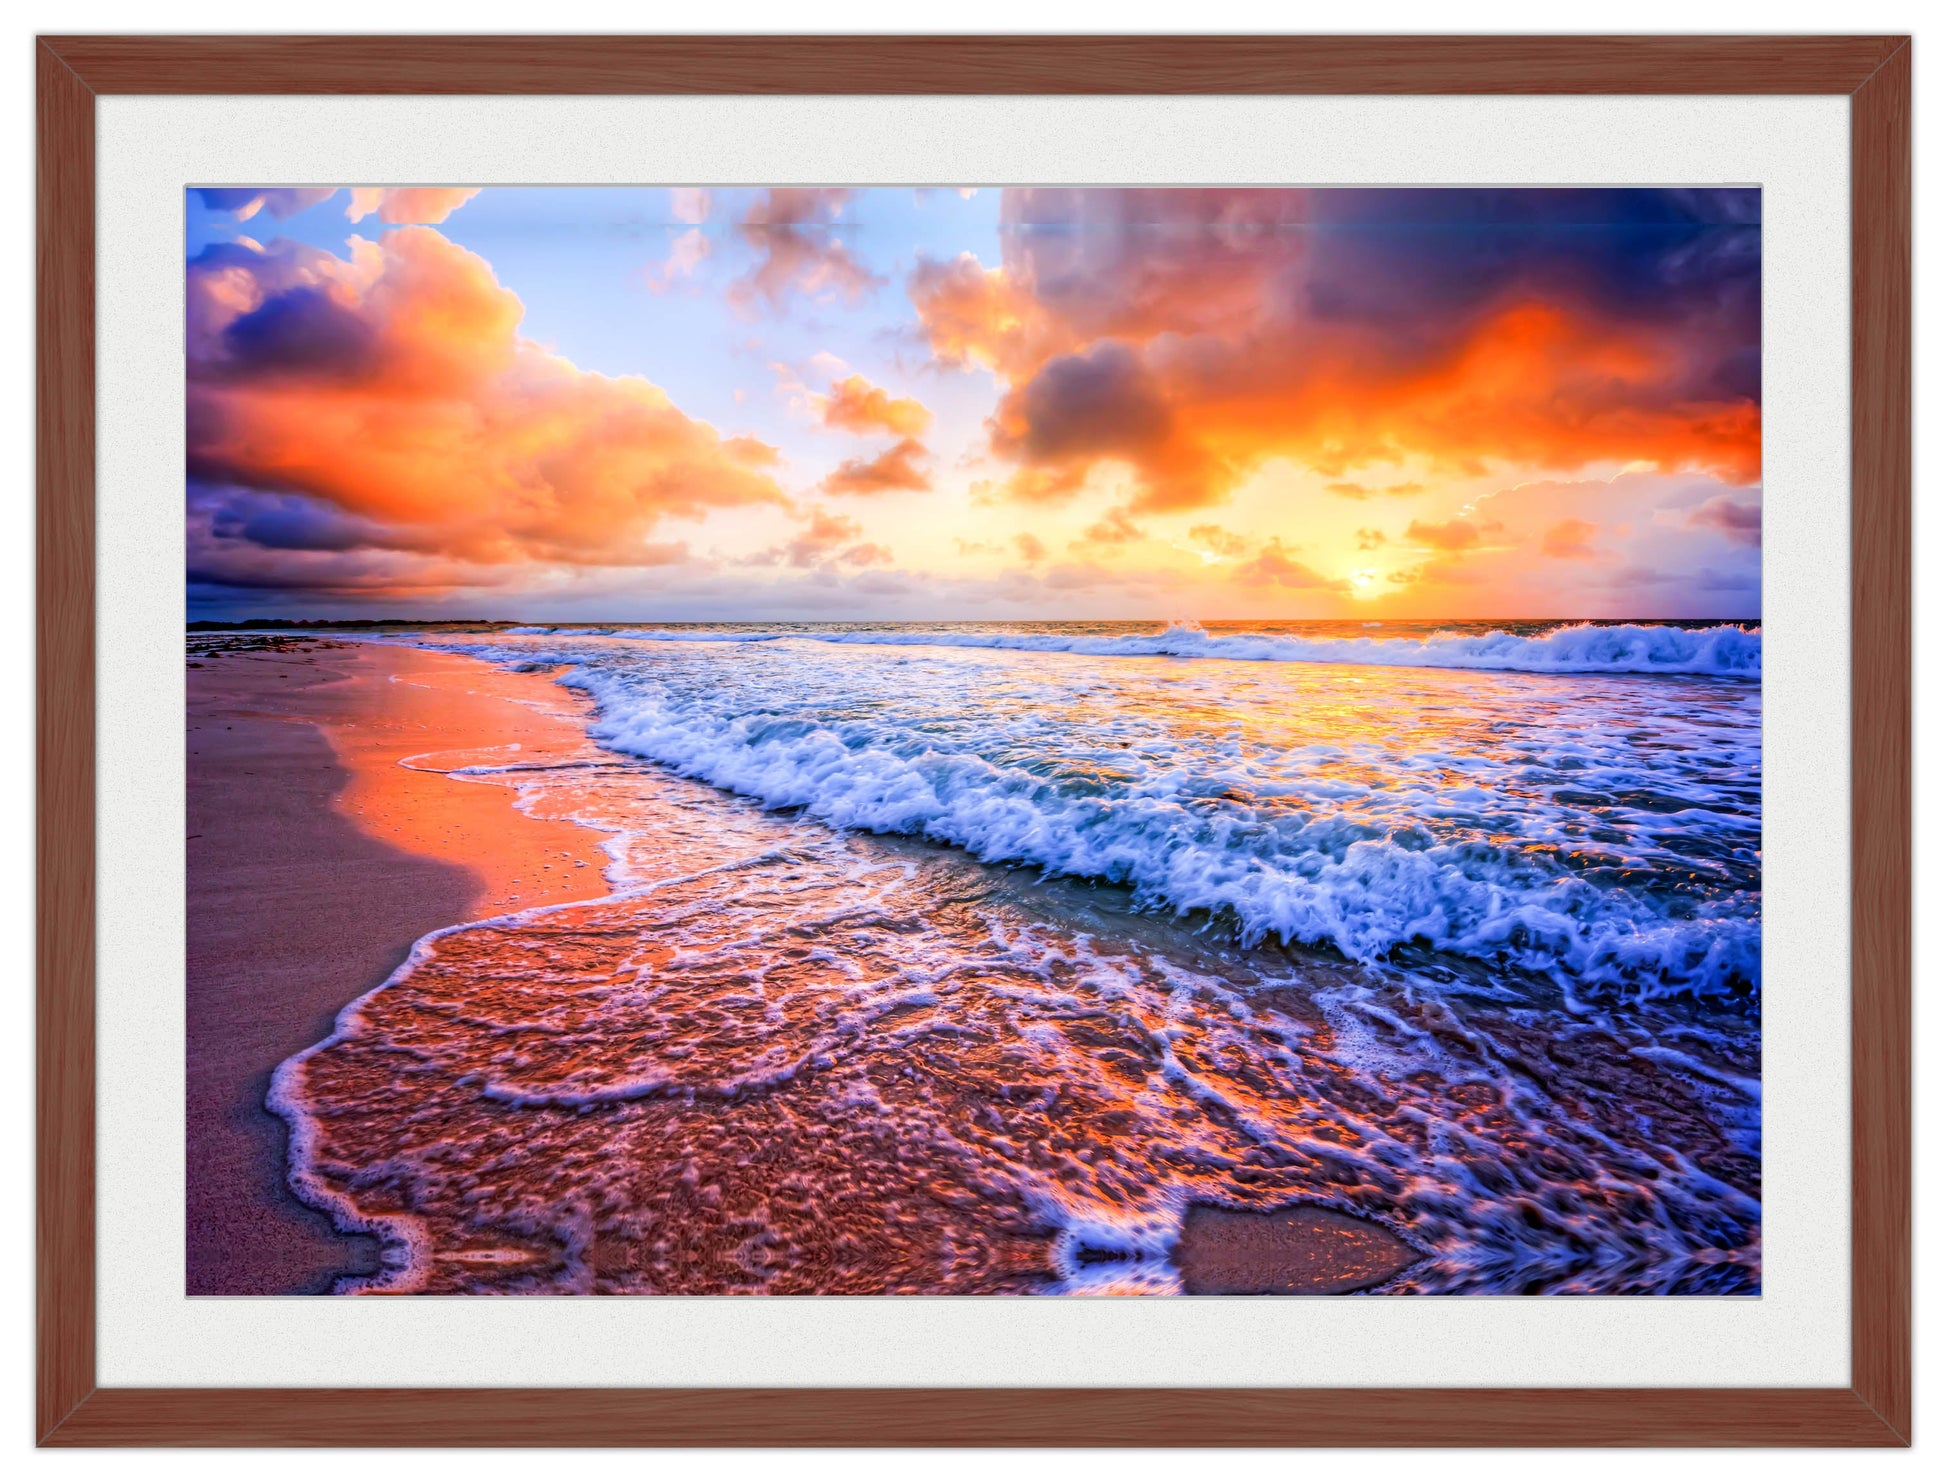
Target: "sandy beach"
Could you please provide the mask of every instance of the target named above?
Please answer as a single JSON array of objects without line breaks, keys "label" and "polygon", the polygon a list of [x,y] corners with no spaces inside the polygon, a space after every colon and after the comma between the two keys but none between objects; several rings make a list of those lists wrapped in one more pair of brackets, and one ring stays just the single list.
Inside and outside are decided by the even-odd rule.
[{"label": "sandy beach", "polygon": [[[188,1292],[199,1295],[321,1293],[342,1276],[371,1274],[378,1262],[372,1240],[338,1234],[327,1217],[297,1201],[286,1184],[286,1126],[262,1104],[275,1065],[326,1036],[339,1009],[388,977],[424,932],[506,911],[603,895],[600,838],[593,830],[523,814],[504,782],[448,776],[447,768],[574,753],[587,746],[571,697],[541,676],[509,673],[466,658],[407,648],[306,638],[209,639],[192,651],[189,675],[189,1107]],[[1293,1212],[1191,1211],[1177,1254],[1188,1292],[1335,1292],[1380,1282],[1417,1255],[1368,1222],[1298,1207]]]},{"label": "sandy beach", "polygon": [[547,681],[417,649],[297,639],[224,639],[192,652],[188,677],[188,1275],[190,1294],[302,1293],[326,1290],[335,1276],[371,1268],[370,1242],[337,1236],[324,1216],[301,1205],[284,1184],[285,1125],[262,1107],[270,1073],[281,1060],[324,1037],[342,1006],[384,980],[424,932],[493,912],[602,894],[600,839],[590,830],[520,814],[508,788],[398,765],[407,758],[517,743],[530,751],[583,744],[579,727],[560,717],[571,699]]},{"label": "sandy beach", "polygon": [[[335,1232],[328,1218],[298,1201],[286,1185],[286,1126],[262,1105],[276,1064],[328,1035],[338,1010],[389,976],[424,932],[504,912],[603,895],[600,837],[592,830],[521,813],[504,779],[449,777],[451,768],[585,752],[574,698],[539,675],[509,673],[471,659],[410,648],[313,639],[236,637],[207,640],[193,648],[189,676],[189,1292],[196,1294],[324,1293],[337,1278],[376,1270],[375,1243]],[[1417,1257],[1379,1227],[1339,1214],[1296,1207],[1271,1213],[1192,1209],[1176,1255],[1190,1293],[1338,1292],[1380,1282]]]}]

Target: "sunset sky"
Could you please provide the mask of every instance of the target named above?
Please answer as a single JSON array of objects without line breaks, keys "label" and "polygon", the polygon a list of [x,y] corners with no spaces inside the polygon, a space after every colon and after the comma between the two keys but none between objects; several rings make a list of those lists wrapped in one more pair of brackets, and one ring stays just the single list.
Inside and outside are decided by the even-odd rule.
[{"label": "sunset sky", "polygon": [[1752,191],[555,188],[192,189],[187,204],[189,616],[438,616],[687,620],[1757,617],[1760,605],[1759,193]]}]

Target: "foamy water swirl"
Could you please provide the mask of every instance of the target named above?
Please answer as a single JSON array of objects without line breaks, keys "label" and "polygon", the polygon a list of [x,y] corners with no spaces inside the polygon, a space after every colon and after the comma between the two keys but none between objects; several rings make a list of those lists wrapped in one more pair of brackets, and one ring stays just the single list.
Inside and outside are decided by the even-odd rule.
[{"label": "foamy water swirl", "polygon": [[[1189,634],[961,633],[854,631],[810,635],[698,630],[671,644],[660,631],[529,635],[479,646],[504,661],[570,663],[565,680],[596,699],[595,738],[609,748],[834,827],[941,840],[982,858],[1129,886],[1141,909],[1208,914],[1241,937],[1325,948],[1364,963],[1419,949],[1553,980],[1573,995],[1752,994],[1759,982],[1758,690],[1716,677],[1754,672],[1760,638],[1739,628],[1574,627],[1533,636],[1500,633],[1379,639]],[[1230,663],[1300,650],[1312,663]],[[1197,662],[1170,662],[1186,646]]]}]

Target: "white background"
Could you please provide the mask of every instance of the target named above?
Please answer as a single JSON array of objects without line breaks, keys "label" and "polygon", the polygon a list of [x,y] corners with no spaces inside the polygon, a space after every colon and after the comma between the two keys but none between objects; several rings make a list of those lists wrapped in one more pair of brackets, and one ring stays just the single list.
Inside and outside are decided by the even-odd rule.
[{"label": "white background", "polygon": [[[15,1176],[6,1187],[23,1197],[29,1189],[31,876],[24,849],[29,835],[31,569],[26,531],[31,487],[31,52],[25,30],[16,34],[16,227],[8,236],[16,267],[13,407],[18,431],[12,537],[0,543],[0,559],[17,563],[0,589],[14,609],[16,703],[0,740],[13,749],[7,797],[10,831],[8,904],[16,1033],[7,1049],[15,1056]],[[540,13],[481,3],[459,12],[396,0],[287,14],[241,5],[176,5],[164,17],[131,5],[72,5],[29,18],[43,30],[136,30],[162,23],[172,30],[445,30],[560,30],[691,29],[692,9],[661,16],[652,6],[555,5]],[[1204,3],[1190,13],[1171,7],[1061,5],[1045,0],[1038,4],[991,4],[976,13],[951,13],[934,30],[1213,30],[1327,29],[1343,11]],[[1827,10],[1775,0],[1762,8],[1642,3],[1593,18],[1613,29],[1912,30],[1918,8],[1866,5]],[[999,1466],[1144,1472],[1160,1477],[1222,1461],[1147,1454],[1033,1459],[824,1454],[788,1460],[774,1455],[708,1461],[733,1472],[808,1467],[847,1477],[919,1467],[952,1475]],[[714,29],[890,31],[924,28],[913,14],[890,5],[826,3],[812,15],[782,4],[715,6],[706,17]],[[1471,1455],[1421,1459],[1360,1456],[1318,1461],[1353,1467],[1433,1467],[1466,1475],[1597,1473],[1643,1467],[1647,1460],[1613,1456]],[[1919,754],[1937,743],[1936,609],[1926,577],[1938,544],[1936,525],[1920,499],[1916,596],[1920,621]],[[70,1472],[224,1468],[334,1471],[344,1463],[313,1454],[274,1458],[227,1455],[133,1459],[43,1455],[35,1464]],[[6,1226],[13,1245],[9,1297],[16,1310],[17,1439],[26,1441],[30,1400],[31,1223],[24,1208]],[[1822,1477],[1837,1467],[1911,1466],[1912,1454],[1836,1459],[1781,1455],[1737,1459],[1663,1458],[1645,1465],[1689,1469],[1755,1466]],[[1464,14],[1471,28],[1497,30],[1558,29],[1563,14],[1557,5],[1474,4]],[[1453,30],[1451,6],[1395,5],[1369,19],[1388,30]],[[1939,976],[1921,961],[1916,978],[1919,1065],[1937,1065],[1935,1019],[1928,1002]],[[1922,88],[1918,106],[1918,256],[1930,238],[1928,114]],[[1932,1369],[1926,1308],[1932,1289],[1923,1267],[1920,1274],[1919,1411],[1923,1440]],[[561,1460],[497,1456],[465,1458],[463,1465],[496,1476],[526,1476]],[[1923,406],[1931,346],[1926,334],[1930,296],[1922,279],[1918,386]],[[1931,838],[1937,798],[1921,774],[1917,839]],[[1918,1228],[1936,1230],[1937,1204],[1924,1177],[1917,1191]],[[1916,880],[1921,902],[1937,894],[1937,881],[1922,857]],[[1922,1171],[1930,1150],[1923,1130],[1932,1105],[1924,1076],[1920,1081]],[[656,1469],[678,1465],[681,1459],[645,1454],[622,1465]],[[1303,1466],[1308,1459],[1236,1459],[1235,1466]],[[1930,464],[1922,411],[1918,470],[1922,489]],[[392,1458],[364,1465],[425,1465],[433,1459]]]}]

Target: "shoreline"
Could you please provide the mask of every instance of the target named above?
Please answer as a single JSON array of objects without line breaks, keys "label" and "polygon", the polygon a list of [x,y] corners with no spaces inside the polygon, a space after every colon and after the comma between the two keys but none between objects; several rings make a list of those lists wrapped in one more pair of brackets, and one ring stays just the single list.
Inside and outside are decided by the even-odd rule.
[{"label": "shoreline", "polygon": [[[301,1201],[288,1184],[289,1126],[264,1104],[276,1068],[330,1035],[339,1012],[386,981],[425,934],[498,914],[607,895],[597,830],[522,813],[505,779],[454,777],[430,768],[502,763],[516,743],[524,759],[587,754],[575,698],[539,674],[513,674],[472,658],[401,646],[275,636],[213,640],[230,648],[190,658],[189,1293],[269,1295],[331,1292],[340,1278],[377,1275],[381,1237],[340,1233],[327,1213]],[[1188,1294],[1347,1292],[1381,1283],[1422,1257],[1381,1226],[1306,1202],[1268,1210],[1190,1208],[1170,1254]]]},{"label": "shoreline", "polygon": [[319,636],[208,636],[189,653],[186,1283],[189,1295],[315,1293],[378,1265],[374,1239],[339,1234],[326,1215],[303,1204],[286,1184],[287,1127],[263,1105],[272,1073],[282,1061],[327,1037],[340,1010],[385,980],[425,933],[495,913],[605,894],[599,834],[580,825],[529,818],[505,786],[398,765],[406,758],[443,752],[483,754],[451,761],[488,761],[514,743],[531,752],[586,746],[566,692],[537,676],[507,674],[473,660],[400,646],[344,643]]}]

